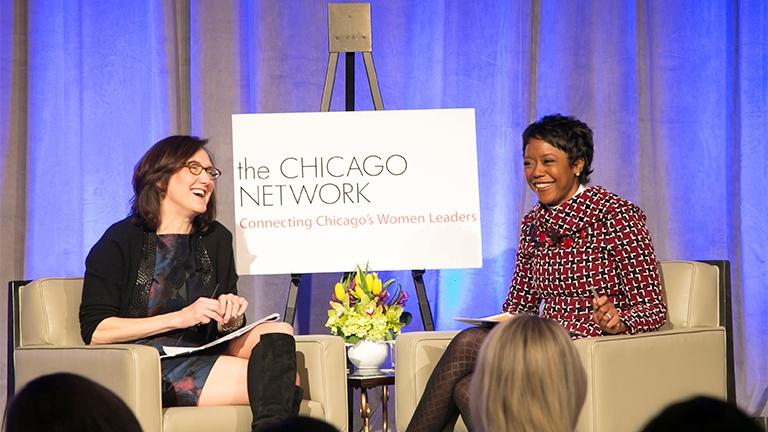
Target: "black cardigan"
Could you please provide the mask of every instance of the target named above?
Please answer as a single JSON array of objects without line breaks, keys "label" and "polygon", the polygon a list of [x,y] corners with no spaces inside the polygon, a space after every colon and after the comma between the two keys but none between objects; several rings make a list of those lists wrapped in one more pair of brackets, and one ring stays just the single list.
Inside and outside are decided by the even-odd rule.
[{"label": "black cardigan", "polygon": [[[101,321],[112,316],[127,317],[133,290],[135,289],[145,232],[153,232],[149,229],[133,224],[127,218],[112,225],[90,251],[87,257],[81,305],[79,314],[82,338],[86,344],[90,344],[93,333]],[[237,294],[236,284],[238,277],[235,270],[232,242],[232,234],[222,225],[214,220],[205,233],[197,235],[209,255],[218,287],[217,295],[227,293]]]}]

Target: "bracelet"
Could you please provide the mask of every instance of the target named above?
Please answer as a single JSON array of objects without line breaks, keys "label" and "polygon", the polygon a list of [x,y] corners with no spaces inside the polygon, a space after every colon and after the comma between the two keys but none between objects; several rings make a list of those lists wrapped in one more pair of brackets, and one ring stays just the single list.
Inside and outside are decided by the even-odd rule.
[{"label": "bracelet", "polygon": [[225,333],[229,333],[238,329],[241,327],[244,321],[244,315],[241,315],[234,320],[230,319],[228,323],[220,325],[221,332]]}]

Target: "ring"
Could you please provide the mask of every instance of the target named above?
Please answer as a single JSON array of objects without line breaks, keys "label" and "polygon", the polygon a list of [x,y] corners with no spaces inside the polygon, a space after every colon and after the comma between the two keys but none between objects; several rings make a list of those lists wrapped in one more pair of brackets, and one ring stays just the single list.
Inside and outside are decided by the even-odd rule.
[{"label": "ring", "polygon": [[608,312],[607,311],[604,315],[608,317],[609,320],[612,319],[612,315]]}]

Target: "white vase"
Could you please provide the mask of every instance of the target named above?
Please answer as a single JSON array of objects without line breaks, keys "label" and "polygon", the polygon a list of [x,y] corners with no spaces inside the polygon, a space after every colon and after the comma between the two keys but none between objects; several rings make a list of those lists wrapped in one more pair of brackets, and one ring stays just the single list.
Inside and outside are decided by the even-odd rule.
[{"label": "white vase", "polygon": [[348,347],[348,357],[350,361],[355,367],[354,375],[376,375],[381,373],[381,367],[387,357],[389,348],[387,343],[382,341],[370,341],[364,340]]}]

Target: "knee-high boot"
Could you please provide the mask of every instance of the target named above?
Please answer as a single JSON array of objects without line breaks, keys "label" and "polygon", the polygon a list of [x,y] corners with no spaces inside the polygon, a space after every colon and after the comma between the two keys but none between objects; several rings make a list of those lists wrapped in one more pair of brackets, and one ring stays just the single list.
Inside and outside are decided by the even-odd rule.
[{"label": "knee-high boot", "polygon": [[247,384],[249,400],[253,416],[252,428],[254,432],[287,418],[297,415],[302,395],[302,389],[295,385],[296,373],[296,358],[295,339],[291,335],[280,333],[269,333],[261,336],[261,340],[252,350],[248,365],[248,380]]}]

